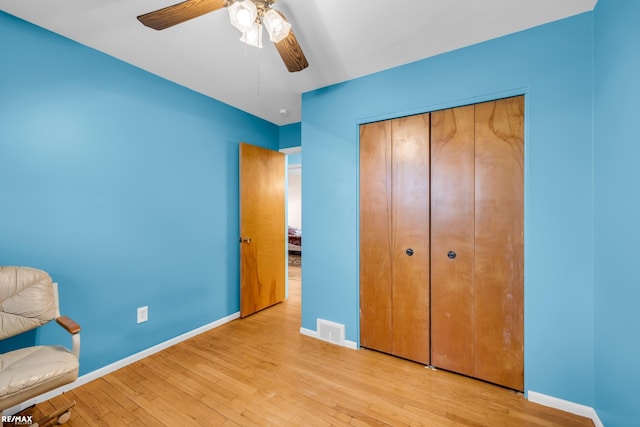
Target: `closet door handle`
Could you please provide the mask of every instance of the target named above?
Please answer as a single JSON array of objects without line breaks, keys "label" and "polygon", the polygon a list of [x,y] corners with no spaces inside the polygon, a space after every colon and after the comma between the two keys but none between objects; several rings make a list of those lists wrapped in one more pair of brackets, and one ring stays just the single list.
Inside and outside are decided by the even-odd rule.
[{"label": "closet door handle", "polygon": [[407,250],[405,251],[408,256],[412,256],[414,253],[413,249],[411,248],[407,248],[409,249],[405,249]]},{"label": "closet door handle", "polygon": [[448,258],[451,259],[455,259],[457,255],[455,251],[449,251],[447,254]]}]

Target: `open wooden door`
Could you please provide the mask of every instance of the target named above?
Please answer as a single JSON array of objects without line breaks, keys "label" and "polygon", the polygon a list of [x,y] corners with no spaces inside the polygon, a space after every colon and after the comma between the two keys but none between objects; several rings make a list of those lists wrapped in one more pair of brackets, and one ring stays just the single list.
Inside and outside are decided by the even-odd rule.
[{"label": "open wooden door", "polygon": [[252,145],[240,143],[239,159],[240,183],[240,316],[245,317],[284,300],[285,296],[285,280],[286,270],[285,247],[286,228],[285,219],[285,154]]}]

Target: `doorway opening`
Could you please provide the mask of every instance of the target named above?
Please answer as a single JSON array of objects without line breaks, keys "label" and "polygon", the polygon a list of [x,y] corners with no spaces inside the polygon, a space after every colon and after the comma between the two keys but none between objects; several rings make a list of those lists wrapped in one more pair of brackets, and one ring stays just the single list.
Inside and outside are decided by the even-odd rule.
[{"label": "doorway opening", "polygon": [[302,179],[301,146],[279,150],[287,155],[287,237],[287,275],[290,282],[288,288],[300,285],[301,281],[302,255],[302,206],[301,202],[302,198]]}]

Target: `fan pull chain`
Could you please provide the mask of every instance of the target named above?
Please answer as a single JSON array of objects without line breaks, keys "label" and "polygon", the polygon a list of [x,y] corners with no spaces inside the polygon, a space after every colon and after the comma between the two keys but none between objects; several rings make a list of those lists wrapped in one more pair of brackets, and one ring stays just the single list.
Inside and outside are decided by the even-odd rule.
[{"label": "fan pull chain", "polygon": [[[257,48],[256,60],[257,62],[257,95],[260,96],[260,48]],[[258,32],[258,46],[262,46],[262,25],[258,24],[259,31]]]},{"label": "fan pull chain", "polygon": [[244,46],[245,53],[244,51],[245,58],[247,55],[248,57],[248,47],[246,35],[246,31],[244,32],[243,33],[242,39]]}]

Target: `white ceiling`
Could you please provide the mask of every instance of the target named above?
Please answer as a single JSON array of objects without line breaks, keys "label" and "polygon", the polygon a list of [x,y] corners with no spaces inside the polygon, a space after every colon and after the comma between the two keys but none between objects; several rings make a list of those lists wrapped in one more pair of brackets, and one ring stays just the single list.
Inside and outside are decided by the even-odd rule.
[{"label": "white ceiling", "polygon": [[[288,73],[274,47],[265,35],[265,48],[258,50],[239,41],[240,33],[230,25],[226,8],[161,31],[152,30],[139,23],[136,16],[180,2],[177,0],[0,0],[1,10],[199,92],[279,125],[299,122],[301,117],[301,93],[400,65],[577,14],[592,10],[598,0],[281,0],[273,6],[284,14],[292,24],[298,40],[310,64],[309,68],[297,73]],[[281,109],[287,109],[288,115],[281,115]]]}]

